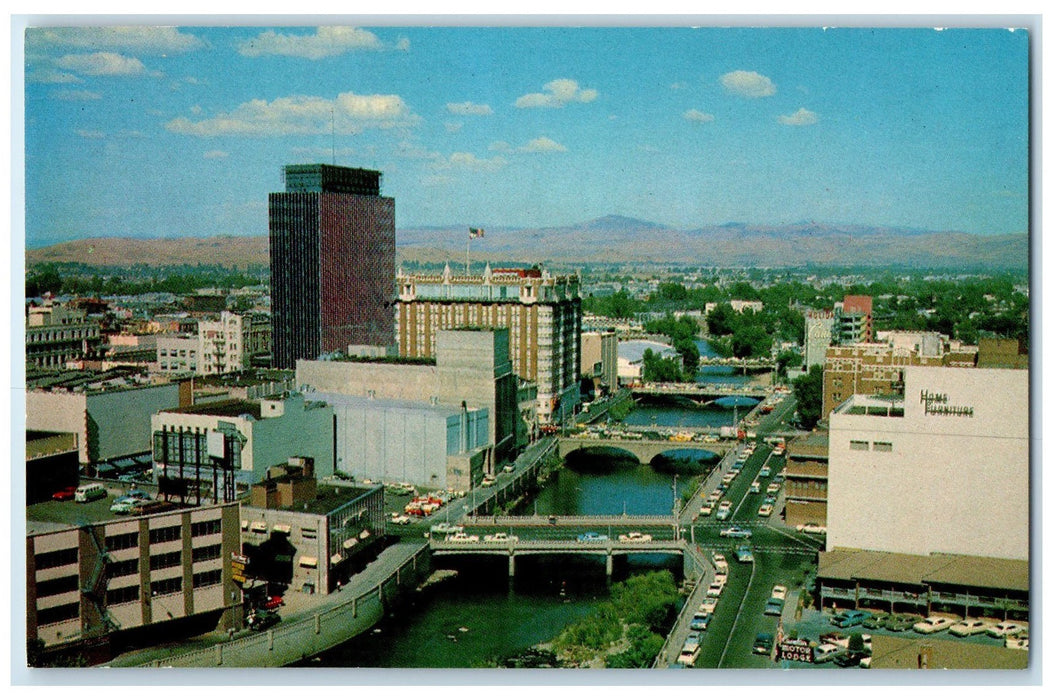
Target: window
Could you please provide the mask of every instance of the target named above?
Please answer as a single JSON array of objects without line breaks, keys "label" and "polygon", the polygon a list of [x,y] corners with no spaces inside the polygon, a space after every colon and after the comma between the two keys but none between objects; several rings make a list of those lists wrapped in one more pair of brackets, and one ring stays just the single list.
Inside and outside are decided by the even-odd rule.
[{"label": "window", "polygon": [[164,595],[181,592],[182,588],[182,576],[168,579],[156,581],[152,583],[152,595],[156,596]]},{"label": "window", "polygon": [[304,539],[317,539],[317,530],[314,528],[301,528],[301,534]]},{"label": "window", "polygon": [[154,570],[177,566],[181,565],[181,557],[182,551],[176,551],[150,556],[150,569]]},{"label": "window", "polygon": [[151,530],[150,529],[149,540],[151,544],[179,540],[181,537],[181,525],[175,525]]},{"label": "window", "polygon": [[217,534],[221,532],[221,521],[218,519],[215,520],[191,523],[191,533],[192,537],[196,537],[213,534]]},{"label": "window", "polygon": [[193,587],[196,588],[220,584],[222,581],[222,569],[216,569],[198,573],[193,575]]},{"label": "window", "polygon": [[211,560],[217,559],[221,557],[221,545],[217,545],[195,548],[192,551],[192,561],[195,562]]},{"label": "window", "polygon": [[39,554],[35,555],[35,569],[40,570],[47,569],[76,563],[78,560],[78,548],[70,548],[72,549],[59,550],[51,552]]},{"label": "window", "polygon": [[873,444],[874,451],[891,452],[892,450],[892,443],[888,442],[881,442],[875,441]]},{"label": "window", "polygon": [[105,539],[105,547],[110,551],[125,550],[123,549],[137,548],[139,544],[139,534],[137,531],[118,535],[108,536]]},{"label": "window", "polygon": [[107,563],[106,568],[107,578],[113,578],[133,574],[138,572],[139,568],[139,563],[138,558],[121,561],[112,561]]},{"label": "window", "polygon": [[66,593],[77,590],[78,586],[79,576],[73,575],[54,579],[37,582],[36,589],[37,598],[42,598]]},{"label": "window", "polygon": [[870,448],[869,441],[850,440],[850,449],[857,451],[868,451]]},{"label": "window", "polygon": [[115,605],[137,601],[140,599],[140,585],[129,586],[108,590],[106,594],[106,601],[107,605]]},{"label": "window", "polygon": [[41,626],[65,621],[78,619],[80,614],[79,606],[79,602],[70,603],[70,604],[39,610],[37,614],[37,624]]}]

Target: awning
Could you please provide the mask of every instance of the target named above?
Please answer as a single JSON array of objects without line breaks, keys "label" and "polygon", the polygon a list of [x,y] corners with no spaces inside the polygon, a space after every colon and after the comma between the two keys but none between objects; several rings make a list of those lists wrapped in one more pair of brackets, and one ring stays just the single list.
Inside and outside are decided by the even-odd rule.
[{"label": "awning", "polygon": [[344,558],[341,554],[337,553],[331,556],[330,561],[330,565],[336,565],[342,562]]},{"label": "awning", "polygon": [[364,530],[359,533],[358,538],[361,540],[367,539],[370,535],[371,534],[369,530],[364,529]]},{"label": "awning", "polygon": [[316,557],[308,556],[301,556],[298,562],[300,566],[305,567],[317,567],[318,561]]},{"label": "awning", "polygon": [[291,525],[278,523],[274,525],[273,530],[279,532],[286,534],[291,534]]},{"label": "awning", "polygon": [[263,533],[267,532],[267,525],[265,521],[253,521],[251,524],[251,530],[255,532],[259,532]]},{"label": "awning", "polygon": [[354,547],[354,546],[358,544],[358,538],[351,538],[344,541],[343,544],[344,549],[350,549]]}]

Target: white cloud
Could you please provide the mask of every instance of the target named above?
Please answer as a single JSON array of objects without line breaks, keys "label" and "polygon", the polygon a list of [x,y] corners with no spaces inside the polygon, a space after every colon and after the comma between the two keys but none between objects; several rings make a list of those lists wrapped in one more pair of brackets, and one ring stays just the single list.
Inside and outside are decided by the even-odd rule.
[{"label": "white cloud", "polygon": [[454,152],[447,157],[435,163],[435,167],[440,170],[455,170],[471,172],[495,172],[507,166],[507,160],[499,155],[489,159],[476,157],[473,153],[462,152]]},{"label": "white cloud", "polygon": [[714,115],[692,108],[683,113],[683,118],[689,121],[700,123],[712,122],[715,118]]},{"label": "white cloud", "polygon": [[519,149],[520,152],[529,152],[533,153],[542,152],[564,152],[567,150],[565,146],[547,137],[541,136],[530,141]]},{"label": "white cloud", "polygon": [[209,150],[204,153],[203,156],[206,159],[221,159],[226,158],[230,155],[228,152],[220,150]]},{"label": "white cloud", "polygon": [[54,70],[49,68],[30,71],[26,77],[27,82],[49,84],[58,84],[81,83],[82,79],[71,73]]},{"label": "white cloud", "polygon": [[771,79],[756,72],[738,70],[722,75],[720,80],[725,89],[731,93],[750,98],[768,97],[775,94],[776,88]]},{"label": "white cloud", "polygon": [[815,113],[802,107],[794,113],[790,115],[780,115],[777,120],[782,124],[794,126],[804,126],[816,124],[819,116]]},{"label": "white cloud", "polygon": [[[299,57],[314,60],[340,55],[350,51],[383,49],[384,45],[376,35],[363,29],[346,26],[319,26],[314,34],[306,35],[281,34],[271,30],[266,31],[254,38],[238,43],[238,50],[241,55],[249,57],[257,57],[267,55],[277,55]],[[409,49],[406,41],[405,48],[397,46],[401,50]]]},{"label": "white cloud", "polygon": [[464,126],[463,122],[445,122],[444,125],[446,132],[451,134],[460,132]]},{"label": "white cloud", "polygon": [[410,47],[410,41],[408,38],[402,37],[396,43],[394,47],[396,51],[409,51]]},{"label": "white cloud", "polygon": [[100,93],[86,90],[62,90],[52,93],[53,98],[65,101],[85,101],[98,100],[102,97]]},{"label": "white cloud", "polygon": [[594,89],[581,89],[576,81],[569,79],[558,79],[543,85],[544,93],[532,93],[521,96],[515,101],[515,106],[521,108],[559,108],[569,103],[574,102],[586,103],[594,101],[598,96],[598,91]]},{"label": "white cloud", "polygon": [[70,54],[56,59],[55,64],[60,68],[91,76],[138,76],[147,74],[146,67],[139,59],[109,52],[97,52],[89,54]]},{"label": "white cloud", "polygon": [[105,138],[106,134],[104,132],[95,130],[78,129],[75,133],[83,138],[90,139],[101,139]]},{"label": "white cloud", "polygon": [[446,110],[452,114],[466,116],[481,116],[494,114],[492,108],[486,104],[476,104],[470,101],[459,103],[446,103]]},{"label": "white cloud", "polygon": [[159,53],[188,51],[203,48],[206,43],[192,35],[183,33],[174,27],[150,26],[115,26],[113,27],[61,27],[38,29],[32,29],[27,32],[27,44],[45,44],[54,46],[93,49],[109,49],[120,51]]},{"label": "white cloud", "polygon": [[501,140],[495,141],[490,144],[489,149],[490,151],[499,152],[510,152],[512,149],[511,145],[508,142]]},{"label": "white cloud", "polygon": [[165,125],[168,130],[180,134],[204,137],[223,135],[248,136],[277,136],[289,134],[310,134],[327,133],[333,130],[341,134],[356,134],[368,129],[387,129],[413,125],[419,121],[399,95],[359,95],[349,92],[340,94],[333,100],[312,96],[295,96],[280,98],[270,102],[257,99],[242,104],[229,113],[222,113],[211,118],[195,121],[182,117],[175,118]]}]

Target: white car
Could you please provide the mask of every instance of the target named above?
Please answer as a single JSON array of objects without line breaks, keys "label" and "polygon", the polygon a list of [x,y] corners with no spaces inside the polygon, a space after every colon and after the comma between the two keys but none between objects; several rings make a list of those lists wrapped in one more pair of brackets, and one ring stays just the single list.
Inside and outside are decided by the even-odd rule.
[{"label": "white car", "polygon": [[1028,627],[1023,624],[1007,621],[992,626],[987,630],[987,634],[992,637],[1001,638],[1018,635],[1028,631]]},{"label": "white car", "polygon": [[965,637],[986,632],[990,626],[989,623],[973,618],[966,618],[952,625],[948,630],[950,634],[961,637]]},{"label": "white car", "polygon": [[653,539],[652,535],[638,532],[629,532],[631,533],[620,535],[618,538],[620,542],[649,542]]},{"label": "white car", "polygon": [[444,540],[449,542],[470,543],[477,543],[480,539],[478,535],[472,535],[462,532],[458,532],[446,536]]},{"label": "white car", "polygon": [[718,569],[725,568],[726,570],[727,562],[726,557],[720,553],[713,553],[712,559],[714,566]]},{"label": "white car", "polygon": [[758,517],[770,517],[773,512],[773,508],[771,504],[762,504],[758,510]]},{"label": "white car", "polygon": [[698,610],[699,612],[711,615],[714,613],[718,600],[712,597],[706,597],[700,605]]},{"label": "white car", "polygon": [[722,585],[720,586],[726,585],[728,577],[726,573],[717,572],[714,576],[713,583]]},{"label": "white car", "polygon": [[701,506],[699,511],[699,515],[704,516],[710,516],[713,511],[713,505],[707,502]]},{"label": "white car", "polygon": [[780,585],[775,585],[772,590],[771,594],[771,598],[775,598],[781,600],[785,600],[787,593],[787,587]]},{"label": "white car", "polygon": [[833,659],[845,652],[845,648],[833,643],[824,643],[814,649],[813,663],[824,663]]},{"label": "white car", "polygon": [[796,531],[808,534],[826,534],[826,528],[822,526],[812,523],[808,523],[806,524],[800,524],[796,526]]},{"label": "white car", "polygon": [[721,596],[724,586],[723,584],[719,584],[715,582],[710,584],[706,594],[709,597],[719,598]]},{"label": "white car", "polygon": [[938,616],[930,616],[914,624],[912,629],[916,632],[923,634],[929,634],[949,629],[953,625],[955,624],[956,620],[948,617]]},{"label": "white car", "polygon": [[483,536],[485,537],[482,539],[486,542],[518,542],[518,536],[503,532],[499,532]]}]

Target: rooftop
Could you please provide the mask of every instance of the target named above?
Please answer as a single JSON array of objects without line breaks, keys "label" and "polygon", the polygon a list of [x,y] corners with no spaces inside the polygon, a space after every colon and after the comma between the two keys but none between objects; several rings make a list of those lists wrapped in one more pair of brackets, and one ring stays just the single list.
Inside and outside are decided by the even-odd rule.
[{"label": "rooftop", "polygon": [[261,408],[259,402],[248,401],[237,399],[218,401],[186,407],[168,409],[165,413],[172,413],[190,415],[201,415],[235,417],[247,414],[258,420],[262,417]]},{"label": "rooftop", "polygon": [[1020,591],[1029,591],[1029,566],[1026,560],[1003,559],[950,554],[915,555],[855,549],[835,549],[828,552],[820,552],[818,576],[822,578],[845,580],[874,580],[916,585],[933,584]]},{"label": "rooftop", "polygon": [[195,386],[206,386],[241,387],[253,386],[263,383],[286,381],[295,377],[295,372],[291,370],[263,369],[255,369],[237,372],[199,377],[195,381]]},{"label": "rooftop", "polygon": [[[109,509],[116,499],[132,490],[143,489],[142,485],[130,484],[124,487],[106,486],[108,493],[107,497],[87,503],[78,503],[71,501],[46,501],[26,506],[26,525],[28,535],[109,521],[133,519],[143,516],[123,515],[113,514]],[[175,502],[176,508],[166,514],[195,507],[191,504],[182,506]],[[82,480],[81,484],[93,483],[89,480]],[[150,486],[146,491],[153,493],[154,489]],[[210,502],[201,505],[212,505]]]},{"label": "rooftop", "polygon": [[[316,498],[312,501],[291,506],[277,508],[276,510],[285,511],[307,512],[318,515],[326,515],[362,497],[375,491],[382,490],[383,486],[360,487],[345,485],[336,486],[319,484],[317,488]],[[268,481],[283,481],[280,476],[278,479]]]}]

